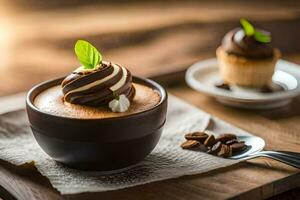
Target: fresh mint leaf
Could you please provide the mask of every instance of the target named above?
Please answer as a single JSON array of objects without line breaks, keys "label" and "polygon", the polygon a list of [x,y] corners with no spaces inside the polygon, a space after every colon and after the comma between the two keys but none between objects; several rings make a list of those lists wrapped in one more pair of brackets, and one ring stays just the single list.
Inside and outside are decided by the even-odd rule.
[{"label": "fresh mint leaf", "polygon": [[120,99],[120,95],[118,94],[114,91],[113,93],[114,99],[119,100]]},{"label": "fresh mint leaf", "polygon": [[271,36],[267,34],[260,31],[255,30],[254,37],[256,41],[263,43],[267,43],[271,42]]},{"label": "fresh mint leaf", "polygon": [[242,26],[246,36],[251,37],[249,36],[253,36],[256,41],[263,43],[269,43],[271,40],[271,36],[268,34],[261,31],[256,30],[246,19],[242,18],[241,20],[240,18],[240,22]]},{"label": "fresh mint leaf", "polygon": [[79,61],[84,67],[86,69],[92,69],[96,67],[102,60],[102,56],[94,46],[88,42],[83,40],[78,40],[75,45],[75,52]]},{"label": "fresh mint leaf", "polygon": [[255,31],[254,27],[245,19],[244,18],[240,19],[240,23],[242,26],[246,36],[253,36],[255,32]]}]

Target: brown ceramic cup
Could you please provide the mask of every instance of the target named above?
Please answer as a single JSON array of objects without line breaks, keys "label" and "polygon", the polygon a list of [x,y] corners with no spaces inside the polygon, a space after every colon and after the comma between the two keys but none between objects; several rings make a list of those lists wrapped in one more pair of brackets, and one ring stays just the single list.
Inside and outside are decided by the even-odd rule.
[{"label": "brown ceramic cup", "polygon": [[38,109],[34,104],[35,97],[44,90],[61,83],[62,78],[44,82],[34,87],[28,92],[26,100],[26,107],[31,129],[36,140],[42,149],[51,157],[55,160],[73,168],[88,170],[93,170],[108,171],[125,168],[137,163],[145,158],[154,148],[158,142],[161,135],[166,118],[167,106],[167,94],[164,88],[152,80],[133,77],[133,82],[145,85],[158,91],[161,97],[160,101],[157,105],[150,109],[142,112],[120,117],[100,119],[79,119],[57,116],[46,113]]}]

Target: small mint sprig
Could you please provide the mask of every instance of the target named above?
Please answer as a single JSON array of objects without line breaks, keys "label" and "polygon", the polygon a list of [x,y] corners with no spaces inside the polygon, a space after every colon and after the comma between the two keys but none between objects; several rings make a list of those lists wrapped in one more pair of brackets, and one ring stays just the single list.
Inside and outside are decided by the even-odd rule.
[{"label": "small mint sprig", "polygon": [[75,45],[75,52],[80,63],[83,65],[84,69],[92,69],[96,68],[96,66],[100,64],[102,60],[102,56],[94,46],[88,42],[83,40],[78,40]]},{"label": "small mint sprig", "polygon": [[263,43],[267,43],[271,42],[271,36],[263,32],[256,30],[250,22],[243,18],[241,20],[240,18],[240,23],[244,31],[246,36],[250,37],[253,36],[256,41]]},{"label": "small mint sprig", "polygon": [[114,99],[119,100],[120,99],[120,95],[118,94],[114,91],[113,93]]}]

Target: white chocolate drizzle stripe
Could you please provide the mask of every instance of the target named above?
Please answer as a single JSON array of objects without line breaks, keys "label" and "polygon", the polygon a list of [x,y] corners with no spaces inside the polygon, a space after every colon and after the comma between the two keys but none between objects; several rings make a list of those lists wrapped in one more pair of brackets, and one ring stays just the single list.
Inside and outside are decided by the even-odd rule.
[{"label": "white chocolate drizzle stripe", "polygon": [[121,67],[123,72],[122,77],[119,81],[112,86],[110,88],[111,91],[115,91],[119,89],[124,85],[125,85],[127,77],[127,70],[123,67]]},{"label": "white chocolate drizzle stripe", "polygon": [[89,89],[106,81],[107,81],[115,76],[116,76],[120,69],[120,67],[116,65],[113,65],[114,70],[113,71],[110,75],[104,78],[93,82],[83,86],[76,89],[72,90],[65,95],[65,97],[70,94],[77,92],[79,92],[84,91]]}]

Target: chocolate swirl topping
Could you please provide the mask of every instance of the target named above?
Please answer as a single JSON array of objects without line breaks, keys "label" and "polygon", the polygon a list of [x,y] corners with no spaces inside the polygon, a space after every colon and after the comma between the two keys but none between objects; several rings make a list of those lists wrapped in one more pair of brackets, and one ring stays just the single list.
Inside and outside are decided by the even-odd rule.
[{"label": "chocolate swirl topping", "polygon": [[62,84],[62,89],[64,96],[64,101],[74,104],[78,104],[90,106],[107,106],[108,103],[115,98],[115,94],[119,95],[124,94],[130,100],[132,100],[135,94],[135,89],[132,83],[132,77],[130,72],[124,67],[108,62],[103,61],[98,68],[91,70],[82,70],[78,69],[73,72],[63,80]]},{"label": "chocolate swirl topping", "polygon": [[[271,45],[270,43],[263,43],[256,41],[254,37],[252,36],[246,36],[242,28],[237,28],[233,30],[232,30],[226,34],[222,41],[222,47],[227,53],[248,58],[257,59],[265,59],[272,58],[274,54],[274,49]],[[264,31],[262,31],[266,33],[268,32]]]}]

